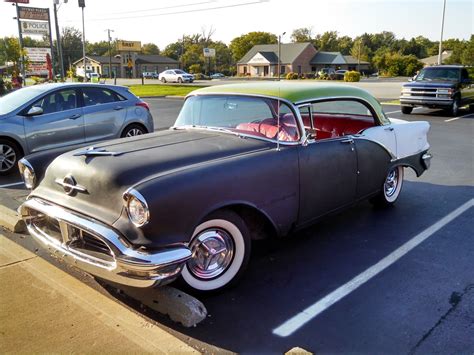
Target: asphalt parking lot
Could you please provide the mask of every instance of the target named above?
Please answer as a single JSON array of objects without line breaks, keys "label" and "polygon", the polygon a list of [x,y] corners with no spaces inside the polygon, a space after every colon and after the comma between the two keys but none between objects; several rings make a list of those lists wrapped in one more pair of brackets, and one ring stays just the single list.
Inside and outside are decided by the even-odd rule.
[{"label": "asphalt parking lot", "polygon": [[[252,259],[246,274],[238,286],[228,291],[201,299],[210,314],[198,327],[187,329],[173,323],[160,314],[145,310],[132,301],[116,297],[133,307],[151,322],[156,322],[171,328],[183,338],[198,341],[205,352],[215,352],[213,346],[235,352],[254,353],[281,353],[297,346],[315,353],[405,353],[414,354],[437,353],[474,353],[474,274],[471,269],[474,256],[473,230],[474,210],[474,114],[465,111],[458,117],[448,117],[438,110],[417,109],[410,115],[403,115],[398,106],[387,105],[383,107],[389,117],[411,120],[427,120],[431,125],[429,140],[433,156],[431,168],[420,179],[407,170],[402,193],[395,207],[387,210],[376,210],[367,201],[280,241],[262,241],[254,244]],[[147,99],[155,119],[156,130],[170,127],[183,101],[174,99]],[[1,181],[0,195],[14,195],[18,201],[24,193],[15,176]],[[7,234],[9,238],[34,251],[35,246],[22,236]]]}]

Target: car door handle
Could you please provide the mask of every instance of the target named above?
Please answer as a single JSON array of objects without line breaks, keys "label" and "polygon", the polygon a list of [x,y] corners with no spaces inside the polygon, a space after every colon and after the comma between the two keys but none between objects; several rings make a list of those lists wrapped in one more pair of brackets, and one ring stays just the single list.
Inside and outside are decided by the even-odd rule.
[{"label": "car door handle", "polygon": [[349,138],[339,141],[342,143],[349,144],[353,144],[354,142],[355,141],[351,138]]},{"label": "car door handle", "polygon": [[124,108],[122,106],[118,106],[113,109],[115,110],[121,110]]},{"label": "car door handle", "polygon": [[386,131],[392,131],[395,129],[392,127],[388,127],[383,129]]},{"label": "car door handle", "polygon": [[75,114],[67,118],[74,120],[82,116],[79,114]]}]

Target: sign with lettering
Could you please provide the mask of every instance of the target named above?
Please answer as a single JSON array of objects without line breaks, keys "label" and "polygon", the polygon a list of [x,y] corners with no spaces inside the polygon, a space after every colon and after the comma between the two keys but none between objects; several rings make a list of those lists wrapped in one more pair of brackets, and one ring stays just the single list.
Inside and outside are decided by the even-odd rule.
[{"label": "sign with lettering", "polygon": [[22,34],[38,35],[49,36],[50,32],[49,31],[49,24],[46,22],[25,21],[21,21],[21,30]]},{"label": "sign with lettering", "polygon": [[129,41],[119,40],[117,43],[117,50],[120,51],[140,52],[141,50],[141,42],[139,41]]},{"label": "sign with lettering", "polygon": [[3,0],[6,2],[16,3],[29,4],[29,0]]},{"label": "sign with lettering", "polygon": [[45,62],[46,64],[48,54],[51,58],[51,49],[49,48],[41,48],[25,47],[24,49],[26,50],[28,58],[30,62]]},{"label": "sign with lettering", "polygon": [[47,8],[43,8],[25,7],[19,6],[18,8],[19,14],[19,18],[22,20],[30,20],[45,21],[49,21],[49,9]]},{"label": "sign with lettering", "polygon": [[213,48],[203,48],[203,51],[204,57],[215,57],[216,53],[215,49]]}]

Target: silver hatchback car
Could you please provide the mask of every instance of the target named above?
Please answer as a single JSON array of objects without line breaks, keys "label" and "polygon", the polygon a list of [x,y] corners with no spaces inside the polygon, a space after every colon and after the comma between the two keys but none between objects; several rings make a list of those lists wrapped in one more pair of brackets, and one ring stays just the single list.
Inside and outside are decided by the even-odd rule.
[{"label": "silver hatchback car", "polygon": [[43,150],[105,140],[114,138],[134,136],[154,131],[153,119],[147,104],[129,91],[127,87],[98,84],[86,84],[69,83],[65,84],[48,84],[28,87],[15,91],[0,98],[0,175],[6,175],[16,170],[17,162],[22,156]]}]

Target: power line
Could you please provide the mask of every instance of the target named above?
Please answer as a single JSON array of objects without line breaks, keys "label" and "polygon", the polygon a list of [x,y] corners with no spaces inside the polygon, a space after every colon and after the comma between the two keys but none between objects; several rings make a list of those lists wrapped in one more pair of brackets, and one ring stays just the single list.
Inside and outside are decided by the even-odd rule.
[{"label": "power line", "polygon": [[[269,0],[256,0],[258,1],[247,2],[249,3],[238,4],[226,5],[206,8],[189,10],[180,11],[164,13],[160,14],[153,14],[134,16],[129,16],[109,18],[102,18],[90,19],[87,21],[110,21],[128,19],[138,18],[157,17],[172,15],[184,14],[189,13],[202,12],[221,9],[228,8],[232,8],[253,5],[271,1]],[[74,22],[77,20],[71,21],[73,20],[63,21],[66,22]]]},{"label": "power line", "polygon": [[218,0],[208,0],[210,1],[205,1],[194,3],[189,3],[178,5],[169,6],[156,8],[147,9],[130,11],[115,12],[111,13],[107,13],[107,15],[125,14],[134,13],[146,12],[160,10],[172,9],[174,8],[187,7],[200,5],[217,2],[216,1]]}]

